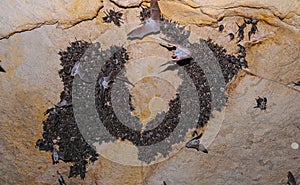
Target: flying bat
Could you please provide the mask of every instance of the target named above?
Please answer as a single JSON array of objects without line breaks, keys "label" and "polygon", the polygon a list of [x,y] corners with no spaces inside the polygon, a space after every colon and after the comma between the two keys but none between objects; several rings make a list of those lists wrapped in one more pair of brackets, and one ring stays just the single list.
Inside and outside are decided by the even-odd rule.
[{"label": "flying bat", "polygon": [[127,35],[129,40],[130,39],[137,39],[135,38],[141,39],[147,35],[151,34],[152,33],[156,33],[160,32],[160,28],[161,22],[160,24],[161,12],[158,4],[158,0],[151,0],[150,5],[150,18],[146,19],[143,24],[143,25],[137,28],[136,28],[129,33]]},{"label": "flying bat", "polygon": [[164,42],[165,43],[161,42],[160,45],[168,49],[173,51],[172,55],[172,59],[166,63],[161,65],[161,66],[165,65],[169,63],[178,63],[180,61],[186,60],[190,60],[192,59],[191,52],[189,49],[178,44],[171,43],[171,42],[163,38],[161,38]]},{"label": "flying bat", "polygon": [[187,148],[193,148],[197,150],[197,151],[201,151],[205,153],[208,153],[207,149],[205,148],[203,144],[201,144],[199,139],[202,137],[202,134],[199,135],[189,141],[186,145]]},{"label": "flying bat", "polygon": [[57,175],[58,179],[60,185],[66,185],[65,181],[64,180],[62,175],[57,171]]},{"label": "flying bat", "polygon": [[92,83],[92,81],[88,75],[86,71],[82,70],[80,67],[80,61],[78,61],[78,63],[77,61],[71,71],[71,76],[75,76],[78,75],[82,81],[86,82],[87,83]]}]

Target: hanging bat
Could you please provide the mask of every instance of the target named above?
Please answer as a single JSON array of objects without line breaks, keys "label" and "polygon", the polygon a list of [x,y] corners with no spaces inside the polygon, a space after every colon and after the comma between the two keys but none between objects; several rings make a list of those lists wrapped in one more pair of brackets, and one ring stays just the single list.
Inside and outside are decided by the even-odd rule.
[{"label": "hanging bat", "polygon": [[88,75],[86,71],[82,70],[80,67],[80,61],[78,61],[78,63],[77,61],[71,71],[71,76],[75,76],[78,75],[82,81],[86,82],[87,83],[92,83],[92,81]]},{"label": "hanging bat", "polygon": [[130,39],[137,39],[135,38],[141,39],[147,35],[151,34],[152,33],[156,33],[160,32],[160,21],[161,15],[160,17],[161,12],[158,4],[158,0],[151,0],[150,5],[150,18],[146,19],[143,24],[143,25],[137,28],[136,28],[129,33],[127,35],[129,40]]},{"label": "hanging bat", "polygon": [[59,160],[58,150],[54,148],[52,154],[52,158],[53,164],[55,164],[59,163],[58,159]]},{"label": "hanging bat", "polygon": [[287,184],[290,185],[296,185],[296,181],[292,173],[289,171],[288,174],[288,180]]},{"label": "hanging bat", "polygon": [[64,180],[62,175],[57,171],[57,175],[58,179],[60,185],[66,185],[65,181]]},{"label": "hanging bat", "polygon": [[109,85],[116,77],[120,71],[121,70],[113,70],[113,72],[112,70],[108,76],[103,76],[105,77],[100,78],[98,82],[101,88],[106,89],[110,88],[110,85]]}]

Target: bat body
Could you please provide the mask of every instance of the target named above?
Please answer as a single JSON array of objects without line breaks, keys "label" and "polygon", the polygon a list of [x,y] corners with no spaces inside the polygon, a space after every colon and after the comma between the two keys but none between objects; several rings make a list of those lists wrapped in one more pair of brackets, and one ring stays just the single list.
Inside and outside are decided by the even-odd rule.
[{"label": "bat body", "polygon": [[300,86],[300,81],[296,82],[292,82],[294,83],[294,86]]},{"label": "bat body", "polygon": [[208,152],[204,145],[200,143],[200,140],[199,140],[202,136],[202,134],[201,134],[196,137],[190,140],[186,145],[187,148],[193,148],[197,150],[197,151],[201,151],[205,153],[209,153]]},{"label": "bat body", "polygon": [[197,150],[197,151],[201,151],[205,153],[208,153],[207,149],[205,148],[203,144],[202,145],[198,139],[193,139],[189,141],[186,145],[187,148],[193,148]]},{"label": "bat body", "polygon": [[288,183],[287,181],[288,185],[296,185],[296,181],[292,173],[289,171],[288,174]]},{"label": "bat body", "polygon": [[[161,46],[165,47],[170,50],[173,50],[172,59],[168,62],[171,63],[172,63],[187,59],[192,59],[191,52],[189,49],[182,46],[178,44],[174,44],[169,42],[168,40],[161,38],[166,43],[160,43]],[[163,65],[165,65],[164,63]]]},{"label": "bat body", "polygon": [[64,180],[62,175],[57,171],[57,175],[58,179],[60,185],[66,185],[65,181]]},{"label": "bat body", "polygon": [[59,158],[57,149],[54,148],[53,151],[52,156],[53,164],[57,164],[59,161],[58,162]]},{"label": "bat body", "polygon": [[131,31],[131,32],[127,34],[129,40],[130,39],[137,39],[135,38],[141,39],[147,35],[160,32],[160,9],[158,5],[158,0],[151,0],[150,5],[150,18],[149,18],[145,20],[143,25]]},{"label": "bat body", "polygon": [[171,60],[159,66],[163,66],[169,64],[177,64],[174,66],[169,66],[164,70],[162,72],[169,70],[175,70],[180,66],[182,66],[190,63],[190,62],[193,58],[192,59],[191,53],[189,49],[184,47],[180,45],[171,43],[165,39],[161,38],[166,43],[160,43],[161,46],[166,47],[168,50],[172,50],[173,52]]},{"label": "bat body", "polygon": [[111,71],[109,75],[105,77],[105,76],[99,79],[98,84],[99,82],[100,87],[104,88],[102,89],[107,89],[111,86],[109,86],[110,82],[111,82],[115,79],[117,75],[120,71],[121,70],[115,70]]},{"label": "bat body", "polygon": [[256,98],[257,106],[253,107],[256,108],[260,108],[262,110],[266,110],[267,98],[263,97],[265,98],[261,98],[259,96],[257,100]]}]

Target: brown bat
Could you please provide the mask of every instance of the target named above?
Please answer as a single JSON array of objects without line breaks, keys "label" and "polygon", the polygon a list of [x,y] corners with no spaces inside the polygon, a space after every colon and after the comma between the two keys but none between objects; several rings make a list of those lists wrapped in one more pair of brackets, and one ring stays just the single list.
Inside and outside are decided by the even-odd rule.
[{"label": "brown bat", "polygon": [[150,5],[150,18],[146,19],[143,24],[143,25],[137,28],[136,28],[129,33],[127,35],[129,40],[130,39],[137,39],[135,38],[141,39],[147,35],[151,34],[152,33],[159,33],[160,31],[160,21],[161,15],[160,17],[161,12],[159,7],[158,4],[158,0],[151,0]]}]

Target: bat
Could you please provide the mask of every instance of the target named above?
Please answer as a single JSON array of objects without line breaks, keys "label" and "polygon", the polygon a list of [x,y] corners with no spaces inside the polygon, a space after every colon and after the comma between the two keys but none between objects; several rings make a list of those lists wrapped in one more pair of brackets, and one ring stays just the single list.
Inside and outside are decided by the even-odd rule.
[{"label": "bat", "polygon": [[294,83],[294,86],[300,86],[300,81],[296,82],[292,82]]},{"label": "bat", "polygon": [[203,144],[202,145],[198,139],[193,139],[189,141],[186,145],[187,148],[193,148],[197,150],[197,151],[201,151],[205,153],[208,153],[207,149],[205,148]]},{"label": "bat", "polygon": [[55,164],[59,163],[58,159],[59,161],[58,150],[54,148],[53,151],[52,157],[53,163],[54,164]]},{"label": "bat", "polygon": [[[187,59],[192,59],[191,52],[189,49],[182,46],[178,44],[171,43],[171,42],[163,38],[160,38],[166,43],[160,43],[160,45],[168,49],[169,50],[173,50],[172,59],[168,62],[171,63],[178,62]],[[165,65],[166,64],[162,64],[161,66]]]},{"label": "bat", "polygon": [[57,171],[57,175],[58,179],[60,185],[66,185],[65,181],[64,180],[62,175]]},{"label": "bat", "polygon": [[[5,73],[6,72],[2,66],[0,64],[0,72],[4,72]],[[1,59],[0,61],[1,63]]]},{"label": "bat", "polygon": [[191,55],[191,51],[189,49],[177,44],[174,44],[165,39],[161,38],[164,42],[165,43],[160,43],[160,45],[168,49],[173,51],[172,58],[171,60],[161,65],[160,66],[160,67],[168,64],[172,64],[176,63],[178,65],[172,66],[168,66],[165,70],[161,71],[164,72],[168,70],[172,70],[172,71],[176,70],[179,66],[181,66],[191,63],[189,62],[193,59]]},{"label": "bat", "polygon": [[267,98],[264,97],[264,98],[257,97],[259,98],[255,100],[257,101],[257,106],[253,107],[256,108],[260,108],[262,110],[266,110]]},{"label": "bat", "polygon": [[114,80],[120,71],[121,70],[113,70],[113,72],[112,70],[108,76],[103,76],[105,77],[100,78],[98,82],[100,86],[101,87],[105,89],[108,89],[110,87],[109,84],[111,82]]},{"label": "bat", "polygon": [[141,39],[146,36],[153,33],[159,33],[160,31],[160,16],[161,12],[158,4],[158,0],[151,0],[150,5],[150,18],[146,19],[143,24],[143,25],[137,28],[136,28],[127,34],[128,38],[132,40],[137,38],[140,39]]},{"label": "bat", "polygon": [[288,180],[287,184],[290,185],[296,185],[296,181],[292,173],[289,171],[288,174]]},{"label": "bat", "polygon": [[82,70],[80,67],[80,61],[78,61],[78,63],[77,61],[71,71],[71,76],[75,76],[78,75],[82,81],[86,82],[87,83],[92,83],[92,81],[88,75],[86,71]]},{"label": "bat", "polygon": [[[165,68],[165,69],[160,72],[161,73],[168,71],[174,71],[178,69],[179,69],[180,66],[178,65],[171,65]],[[168,61],[167,63],[169,63]],[[165,64],[166,64],[166,63],[165,62]]]},{"label": "bat", "polygon": [[202,137],[202,134],[199,135],[192,139],[188,142],[187,141],[186,147],[189,148],[193,148],[197,150],[197,151],[201,151],[205,153],[209,153],[208,152],[204,145],[200,143],[199,139]]}]

